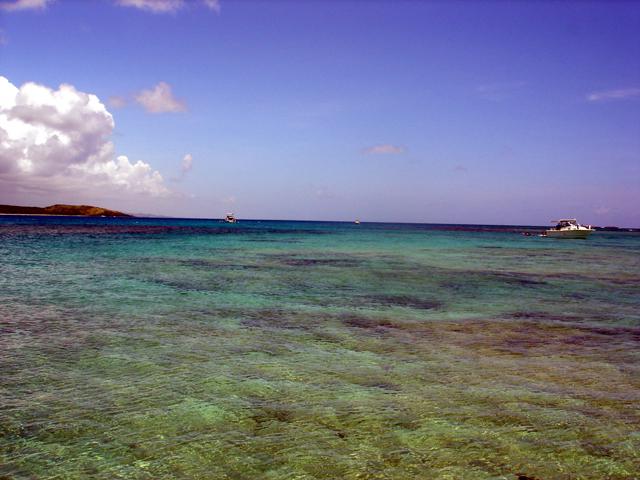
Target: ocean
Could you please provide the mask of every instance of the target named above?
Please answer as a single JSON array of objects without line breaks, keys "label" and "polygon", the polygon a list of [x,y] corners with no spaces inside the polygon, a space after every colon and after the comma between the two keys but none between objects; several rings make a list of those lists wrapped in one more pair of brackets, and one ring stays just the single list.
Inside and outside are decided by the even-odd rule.
[{"label": "ocean", "polygon": [[640,479],[640,233],[596,232],[587,240],[560,240],[520,235],[522,227],[272,221],[242,221],[233,225],[211,220],[0,216],[0,479],[512,479]]}]

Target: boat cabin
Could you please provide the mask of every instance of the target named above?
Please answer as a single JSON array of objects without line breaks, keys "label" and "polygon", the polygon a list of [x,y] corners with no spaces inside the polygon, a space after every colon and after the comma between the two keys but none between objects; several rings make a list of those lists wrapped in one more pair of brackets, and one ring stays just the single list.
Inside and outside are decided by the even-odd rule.
[{"label": "boat cabin", "polygon": [[555,229],[559,230],[565,228],[577,227],[578,226],[577,221],[576,219],[560,219],[558,220],[550,223],[557,223]]}]

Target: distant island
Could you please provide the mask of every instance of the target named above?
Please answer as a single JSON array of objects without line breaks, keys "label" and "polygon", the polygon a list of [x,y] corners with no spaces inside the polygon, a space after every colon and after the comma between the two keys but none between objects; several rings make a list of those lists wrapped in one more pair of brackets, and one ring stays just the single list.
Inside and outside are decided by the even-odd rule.
[{"label": "distant island", "polygon": [[129,217],[133,216],[121,212],[93,206],[83,205],[74,205],[56,204],[51,206],[43,207],[17,206],[9,205],[0,205],[0,214],[27,215],[53,215],[76,216],[109,217]]}]

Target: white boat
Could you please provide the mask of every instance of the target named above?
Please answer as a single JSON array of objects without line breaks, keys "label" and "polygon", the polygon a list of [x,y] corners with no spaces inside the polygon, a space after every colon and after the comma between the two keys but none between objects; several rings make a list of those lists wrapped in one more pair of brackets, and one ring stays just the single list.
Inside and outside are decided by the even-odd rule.
[{"label": "white boat", "polygon": [[579,224],[576,219],[561,219],[551,223],[557,223],[556,227],[545,231],[547,237],[570,239],[585,239],[594,231],[589,224],[589,226],[584,226]]},{"label": "white boat", "polygon": [[224,222],[229,223],[237,223],[237,220],[233,213],[229,213],[225,216],[224,221]]}]

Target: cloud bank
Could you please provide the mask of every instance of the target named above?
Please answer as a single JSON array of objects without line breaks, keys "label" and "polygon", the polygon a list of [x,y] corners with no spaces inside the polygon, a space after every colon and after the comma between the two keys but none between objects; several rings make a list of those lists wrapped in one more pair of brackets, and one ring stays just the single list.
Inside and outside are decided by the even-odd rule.
[{"label": "cloud bank", "polygon": [[136,102],[143,106],[147,112],[152,113],[181,112],[186,110],[186,105],[181,101],[174,97],[170,85],[164,82],[160,82],[156,86],[149,90],[143,90],[138,94],[135,97]]},{"label": "cloud bank", "polygon": [[139,161],[133,163],[125,156],[115,156],[114,145],[110,140],[114,127],[114,119],[97,96],[78,91],[71,85],[63,84],[56,90],[34,83],[27,83],[20,87],[13,85],[7,78],[0,76],[0,190],[47,193],[64,192],[83,192],[109,194],[123,192],[156,196],[166,196],[172,194],[165,185],[161,174],[145,162]]},{"label": "cloud bank", "polygon": [[[147,11],[154,13],[174,13],[184,8],[189,3],[184,0],[117,0],[116,4],[121,6],[132,7]],[[220,7],[219,0],[201,0],[198,2],[213,11],[218,12],[220,11]]]},{"label": "cloud bank", "polygon": [[405,148],[401,146],[398,146],[390,144],[382,144],[364,148],[363,153],[368,155],[371,154],[377,155],[400,154],[405,152]]}]

